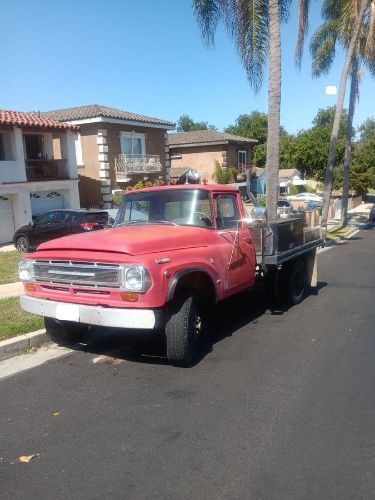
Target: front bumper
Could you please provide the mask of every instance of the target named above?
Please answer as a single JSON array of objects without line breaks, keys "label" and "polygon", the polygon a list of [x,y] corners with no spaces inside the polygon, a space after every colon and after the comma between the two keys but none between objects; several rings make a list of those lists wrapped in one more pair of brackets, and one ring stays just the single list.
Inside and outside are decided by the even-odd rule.
[{"label": "front bumper", "polygon": [[85,323],[86,324],[110,327],[137,329],[154,329],[156,325],[156,316],[154,311],[149,309],[106,308],[98,306],[91,306],[79,304],[59,302],[36,298],[25,295],[20,295],[20,304],[22,309],[30,313],[61,320]]}]

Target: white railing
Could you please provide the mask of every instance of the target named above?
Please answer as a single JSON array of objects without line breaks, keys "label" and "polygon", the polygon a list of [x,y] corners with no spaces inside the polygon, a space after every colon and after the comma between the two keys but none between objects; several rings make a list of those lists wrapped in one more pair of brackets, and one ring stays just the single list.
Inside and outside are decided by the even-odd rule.
[{"label": "white railing", "polygon": [[127,174],[132,174],[155,173],[160,172],[162,168],[159,155],[132,155],[120,154],[115,157],[115,161],[116,177],[118,182],[122,178],[127,178]]}]

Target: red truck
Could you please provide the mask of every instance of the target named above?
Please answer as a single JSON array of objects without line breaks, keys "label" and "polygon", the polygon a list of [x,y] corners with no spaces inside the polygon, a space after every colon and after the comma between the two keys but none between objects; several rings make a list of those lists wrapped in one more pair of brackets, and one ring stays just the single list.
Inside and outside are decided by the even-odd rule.
[{"label": "red truck", "polygon": [[[67,236],[41,244],[35,253],[26,254],[21,260],[19,268],[20,278],[24,283],[25,294],[20,297],[21,306],[25,311],[44,316],[47,334],[53,341],[64,344],[77,342],[95,325],[121,329],[162,331],[166,338],[166,352],[169,362],[178,365],[190,365],[194,359],[198,341],[204,329],[207,307],[253,287],[257,280],[264,280],[269,297],[274,302],[284,301],[294,305],[300,301],[307,285],[316,286],[316,248],[323,243],[318,232],[304,230],[302,217],[268,222],[261,218],[248,218],[237,187],[228,185],[181,185],[142,189],[125,194],[116,219],[115,227],[92,233]],[[264,215],[258,207],[254,212]]]}]

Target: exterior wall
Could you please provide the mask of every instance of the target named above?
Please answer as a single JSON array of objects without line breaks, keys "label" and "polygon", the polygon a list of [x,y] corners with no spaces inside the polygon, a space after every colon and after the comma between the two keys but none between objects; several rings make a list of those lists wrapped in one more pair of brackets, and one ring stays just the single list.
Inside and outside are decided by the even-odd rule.
[{"label": "exterior wall", "polygon": [[[186,167],[195,169],[200,173],[202,177],[206,177],[208,183],[214,183],[212,176],[215,170],[215,160],[219,161],[221,165],[223,162],[223,157],[226,156],[226,151],[223,151],[223,145],[217,146],[206,146],[179,148],[170,148],[170,154],[172,154],[171,163],[171,168]],[[173,153],[177,151],[181,152],[181,158],[173,158]]]},{"label": "exterior wall", "polygon": [[246,160],[246,164],[251,163],[252,157],[252,146],[240,144],[228,144],[227,149],[226,162],[225,166],[223,160],[223,166],[229,167],[231,166],[238,167],[238,151],[247,151]]},{"label": "exterior wall", "polygon": [[22,182],[26,182],[26,174],[24,156],[24,150],[23,146],[22,133],[21,129],[14,126],[12,131],[5,131],[7,136],[6,154],[12,159],[8,161],[0,161],[0,183]]},{"label": "exterior wall", "polygon": [[[79,183],[81,206],[85,207],[94,206],[111,207],[111,190],[124,188],[126,184],[116,184],[115,157],[121,153],[120,132],[133,132],[139,134],[145,134],[145,154],[159,155],[163,167],[161,174],[148,174],[151,180],[161,175],[166,178],[167,174],[168,150],[166,143],[166,130],[157,128],[149,128],[145,126],[136,126],[100,122],[81,125],[81,141],[84,167],[79,169]],[[144,177],[132,175],[131,185]]]},{"label": "exterior wall", "polygon": [[[118,184],[116,183],[115,160],[115,156],[121,153],[121,148],[119,136],[121,132],[133,132],[137,134],[145,134],[145,150],[144,154],[149,155],[159,155],[162,166],[162,171],[157,173],[148,173],[147,175],[151,181],[161,176],[165,179],[167,174],[166,165],[167,154],[166,147],[165,130],[157,128],[148,128],[144,126],[137,127],[133,126],[117,124],[105,124],[107,131],[108,158],[109,164],[109,170],[111,182],[111,189],[115,189],[124,188],[124,183]],[[143,175],[135,175],[131,175],[132,180],[129,184],[134,184],[139,180],[143,180]]]},{"label": "exterior wall", "polygon": [[101,206],[102,202],[100,177],[99,176],[99,170],[98,151],[97,140],[98,124],[92,123],[93,124],[81,125],[81,137],[82,155],[84,167],[80,168],[78,172],[79,176],[79,190],[81,207]]},{"label": "exterior wall", "polygon": [[[224,167],[238,166],[238,150],[247,151],[247,163],[251,163],[252,153],[252,146],[239,144],[221,144],[223,145],[211,146],[206,145],[200,146],[186,147],[170,146],[171,162],[172,168],[183,167],[187,167],[195,169],[200,173],[202,177],[206,177],[209,183],[214,183],[212,177],[215,170],[215,159]],[[173,158],[173,154],[177,152],[181,153],[181,158]]]}]

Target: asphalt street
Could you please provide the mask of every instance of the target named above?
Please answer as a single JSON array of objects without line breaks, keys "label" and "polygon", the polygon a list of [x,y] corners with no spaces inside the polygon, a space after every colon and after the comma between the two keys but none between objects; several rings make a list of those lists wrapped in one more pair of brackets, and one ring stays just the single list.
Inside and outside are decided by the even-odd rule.
[{"label": "asphalt street", "polygon": [[[10,499],[241,499],[375,499],[375,493],[375,229],[360,231],[353,239],[320,254],[319,291],[306,297],[301,304],[286,311],[270,312],[260,292],[247,294],[221,305],[214,311],[211,338],[205,343],[200,361],[190,369],[173,368],[158,353],[157,346],[141,358],[131,354],[128,342],[102,339],[95,344],[0,381],[0,497]],[[37,454],[29,463],[19,463],[19,456]],[[106,356],[109,347],[113,355]]]}]

